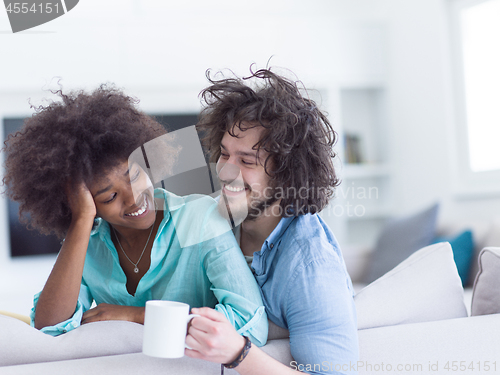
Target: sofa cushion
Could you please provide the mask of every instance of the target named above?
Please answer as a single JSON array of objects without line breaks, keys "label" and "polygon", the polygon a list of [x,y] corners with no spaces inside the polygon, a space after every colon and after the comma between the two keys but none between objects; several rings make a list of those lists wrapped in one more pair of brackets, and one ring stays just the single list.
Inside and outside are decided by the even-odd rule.
[{"label": "sofa cushion", "polygon": [[471,315],[482,315],[500,313],[500,248],[489,247],[482,250],[479,256],[479,271],[474,282],[471,309]]},{"label": "sofa cushion", "polygon": [[[65,334],[55,337],[43,333],[19,320],[0,314],[0,366],[9,366],[34,363],[59,361],[142,352],[143,325],[124,321],[107,321],[85,324]],[[287,342],[289,335],[288,330],[282,328],[269,321],[269,339],[268,343],[273,345],[266,345],[266,351],[276,357],[288,358],[290,355],[288,345],[285,353],[280,353],[277,347],[281,347],[283,343],[279,344],[276,339],[280,338]]]},{"label": "sofa cushion", "polygon": [[270,320],[268,322],[268,340],[273,340],[280,339],[289,338],[289,331],[286,329],[279,326],[275,324]]},{"label": "sofa cushion", "polygon": [[472,230],[465,230],[458,234],[459,235],[449,237],[447,236],[438,237],[434,239],[433,243],[445,242],[449,242],[453,251],[454,260],[456,264],[459,275],[462,281],[462,285],[466,285],[468,281],[474,252],[474,244]]},{"label": "sofa cushion", "polygon": [[380,234],[370,260],[368,271],[364,280],[365,283],[370,283],[383,275],[416,251],[431,244],[435,235],[436,221],[439,205],[436,204],[421,212],[407,217],[391,220],[385,225]]},{"label": "sofa cushion", "polygon": [[[49,363],[38,363],[34,364],[1,368],[0,373],[4,375],[38,375],[42,374],[53,375],[87,375],[91,374],[118,375],[134,374],[161,375],[191,375],[220,374],[221,368],[220,364],[187,357],[168,359],[150,357],[140,353],[96,357],[61,361]],[[293,360],[290,354],[289,339],[273,340],[260,349],[280,362],[289,366]],[[225,375],[238,375],[235,369],[225,369]]]},{"label": "sofa cushion", "polygon": [[106,321],[86,324],[65,334],[55,337],[45,334],[17,319],[0,315],[0,366],[54,361],[138,352],[142,351],[142,344],[143,326],[135,323],[122,321]]},{"label": "sofa cushion", "polygon": [[463,300],[463,288],[453,258],[453,254],[450,244],[446,242],[432,245],[419,250],[386,274],[364,288],[355,295],[355,300],[358,318],[358,329],[363,329],[394,325],[456,318],[468,316]]},{"label": "sofa cushion", "polygon": [[[500,347],[500,336],[491,328],[500,325],[500,314],[376,328],[359,331],[360,358],[358,362],[353,364],[353,369],[359,370],[358,375],[373,374],[441,374],[445,375],[456,374],[495,374],[494,362],[498,356],[498,347]],[[43,374],[58,375],[87,375],[91,373],[110,375],[145,374],[152,375],[179,375],[220,374],[220,364],[185,357],[178,359],[164,359],[148,357],[140,353],[70,360],[8,367],[1,368],[2,375],[39,375]],[[290,366],[292,359],[290,355],[288,339],[273,340],[261,349],[282,363]],[[225,369],[225,375],[238,375],[235,370]],[[326,362],[322,365],[334,368],[333,364]],[[466,366],[465,371],[459,371],[461,366]],[[497,360],[496,367],[497,372],[499,364]],[[455,365],[458,371],[452,371]]]}]

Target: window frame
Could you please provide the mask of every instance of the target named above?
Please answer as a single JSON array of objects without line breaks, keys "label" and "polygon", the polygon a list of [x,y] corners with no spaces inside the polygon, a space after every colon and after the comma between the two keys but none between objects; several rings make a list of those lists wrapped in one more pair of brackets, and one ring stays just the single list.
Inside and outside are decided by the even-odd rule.
[{"label": "window frame", "polygon": [[455,198],[481,198],[496,197],[500,196],[500,169],[487,171],[472,171],[470,164],[470,152],[468,136],[469,130],[467,120],[466,94],[463,40],[461,20],[461,12],[465,9],[488,2],[493,0],[449,0],[449,19],[451,35],[453,86],[455,109],[455,123],[453,128],[455,141],[453,160],[454,171],[453,172],[453,190]]}]

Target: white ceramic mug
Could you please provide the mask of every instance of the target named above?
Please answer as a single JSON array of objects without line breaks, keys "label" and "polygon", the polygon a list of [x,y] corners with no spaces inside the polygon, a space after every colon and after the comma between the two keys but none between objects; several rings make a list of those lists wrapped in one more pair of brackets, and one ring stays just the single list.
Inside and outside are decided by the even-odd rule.
[{"label": "white ceramic mug", "polygon": [[184,350],[186,347],[185,340],[187,332],[187,325],[192,318],[199,316],[195,314],[189,314],[189,305],[184,303],[171,301],[155,300],[146,301],[143,343],[143,353],[149,356],[164,358],[179,358],[184,356]]}]

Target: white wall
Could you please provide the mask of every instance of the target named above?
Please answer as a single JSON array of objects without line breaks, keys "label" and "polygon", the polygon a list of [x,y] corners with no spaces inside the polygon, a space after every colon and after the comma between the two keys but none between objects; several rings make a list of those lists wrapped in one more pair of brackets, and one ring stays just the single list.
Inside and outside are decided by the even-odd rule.
[{"label": "white wall", "polygon": [[454,104],[458,87],[452,79],[457,57],[452,52],[450,42],[448,1],[425,0],[411,1],[392,0],[390,5],[391,19],[389,72],[390,92],[390,113],[391,139],[393,158],[396,162],[395,187],[395,203],[401,213],[419,209],[423,205],[438,201],[442,203],[440,217],[441,224],[452,221],[466,225],[470,223],[487,222],[500,214],[500,197],[471,196],[467,198],[458,196],[454,185],[457,154],[466,150],[459,149],[455,141],[457,128]]},{"label": "white wall", "polygon": [[[194,1],[187,4],[152,0],[110,1],[85,0],[81,2],[68,14],[38,28],[17,34],[8,33],[9,26],[6,14],[0,12],[1,47],[6,57],[0,60],[0,116],[23,116],[31,113],[28,103],[28,97],[34,105],[40,104],[43,97],[50,96],[48,88],[56,88],[58,76],[64,88],[92,88],[103,82],[113,82],[141,100],[141,109],[153,112],[173,112],[194,111],[199,108],[198,92],[207,84],[205,73],[207,68],[217,69],[230,68],[239,75],[248,74],[250,64],[255,62],[257,67],[264,67],[271,58],[270,65],[287,68],[297,74],[307,87],[317,88],[326,92],[339,80],[361,81],[379,78],[385,62],[380,43],[380,18],[358,14],[351,2],[318,0],[306,3],[302,1]],[[0,255],[8,265],[5,204],[1,201]],[[378,12],[377,7],[370,7],[368,13]]]},{"label": "white wall", "polygon": [[[339,45],[349,41],[345,32],[333,32],[344,20],[338,10],[345,6],[342,1],[314,1],[306,3],[299,1],[239,1],[192,1],[187,4],[161,1],[128,1],[118,0],[103,2],[95,0],[81,2],[67,15],[29,32],[13,35],[2,35],[2,49],[12,52],[14,58],[3,60],[0,75],[3,90],[39,89],[55,76],[63,77],[66,86],[91,87],[104,81],[113,81],[122,86],[154,88],[195,86],[200,87],[205,85],[204,71],[208,68],[230,68],[239,73],[247,73],[251,61],[263,66],[271,58],[271,65],[282,65],[292,70],[305,81],[335,77],[342,69],[344,75],[361,64],[369,71],[371,65],[361,59],[354,62],[344,55],[358,52],[339,49]],[[2,15],[4,28],[8,29],[6,16]]]}]

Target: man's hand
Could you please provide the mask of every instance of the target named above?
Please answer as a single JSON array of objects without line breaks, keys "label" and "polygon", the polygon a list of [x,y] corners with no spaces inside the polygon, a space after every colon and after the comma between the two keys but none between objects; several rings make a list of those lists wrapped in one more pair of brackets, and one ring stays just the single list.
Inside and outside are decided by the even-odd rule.
[{"label": "man's hand", "polygon": [[120,320],[125,321],[129,321],[144,324],[144,314],[145,308],[143,307],[126,306],[106,304],[107,303],[102,303],[95,307],[85,312],[83,315],[81,324],[84,324],[99,321]]},{"label": "man's hand", "polygon": [[245,339],[237,333],[235,329],[227,320],[224,315],[211,308],[204,307],[202,308],[192,308],[191,313],[201,315],[201,317],[196,317],[191,320],[191,324],[188,330],[188,334],[186,340],[186,344],[192,349],[186,349],[185,354],[190,357],[206,360],[217,363],[230,363],[234,361],[241,352],[245,344]]}]

